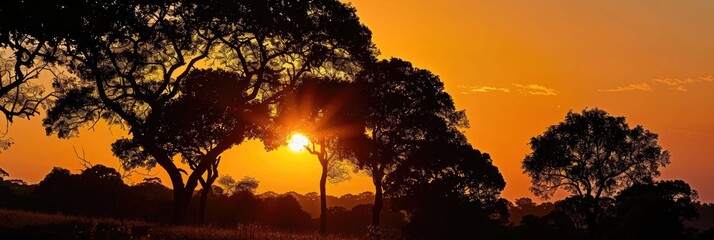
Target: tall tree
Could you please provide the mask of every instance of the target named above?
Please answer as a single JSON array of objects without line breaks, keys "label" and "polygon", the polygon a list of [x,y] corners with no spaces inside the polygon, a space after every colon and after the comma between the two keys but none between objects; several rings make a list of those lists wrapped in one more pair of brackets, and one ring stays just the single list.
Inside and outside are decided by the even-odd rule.
[{"label": "tall tree", "polygon": [[[359,63],[371,59],[373,55],[370,33],[359,21],[351,7],[336,1],[198,1],[184,0],[146,1],[132,0],[79,2],[49,1],[44,7],[52,10],[55,14],[32,16],[42,20],[43,26],[57,26],[51,32],[62,38],[63,62],[80,81],[63,81],[56,87],[63,92],[49,113],[44,123],[48,134],[56,134],[61,138],[76,136],[79,128],[103,119],[111,124],[118,124],[128,127],[130,138],[120,140],[117,144],[135,146],[143,161],[127,161],[124,166],[150,166],[157,164],[169,174],[174,193],[174,221],[183,223],[194,188],[212,167],[222,152],[245,139],[248,125],[266,125],[269,121],[260,114],[284,94],[283,89],[297,83],[306,75],[347,75],[359,68]],[[225,91],[234,90],[228,97],[236,100],[227,115],[234,117],[237,123],[223,125],[226,134],[211,142],[209,146],[195,146],[203,151],[196,159],[184,160],[195,165],[189,172],[173,161],[180,153],[171,149],[173,142],[161,138],[179,137],[180,133],[169,131],[174,128],[166,127],[172,108],[184,94],[181,87],[196,67],[210,65],[232,73],[231,77],[235,79]],[[225,92],[211,96],[219,99]],[[214,76],[198,76],[211,80]]]},{"label": "tall tree", "polygon": [[522,165],[524,172],[532,178],[531,191],[539,197],[546,199],[553,195],[558,189],[562,189],[581,199],[587,206],[582,207],[587,210],[587,227],[591,238],[600,238],[597,225],[601,210],[600,198],[611,197],[619,191],[638,183],[649,182],[660,174],[659,168],[668,165],[670,154],[657,143],[658,135],[646,130],[641,126],[630,128],[623,117],[614,117],[599,109],[586,109],[581,113],[569,112],[563,122],[549,127],[544,134],[532,138],[530,144],[532,152],[525,157]]},{"label": "tall tree", "polygon": [[[372,224],[378,227],[380,213],[383,207],[383,185],[386,175],[395,170],[395,166],[401,161],[409,157],[409,153],[415,151],[421,141],[425,141],[432,136],[439,135],[454,129],[468,127],[468,123],[464,110],[456,110],[452,98],[444,89],[444,85],[438,77],[427,70],[416,68],[406,61],[394,58],[389,60],[383,60],[367,67],[357,78],[357,82],[362,89],[365,101],[364,119],[367,133],[366,142],[353,144],[368,149],[358,149],[357,165],[363,169],[371,175],[375,189]],[[443,128],[434,127],[444,123]]]}]

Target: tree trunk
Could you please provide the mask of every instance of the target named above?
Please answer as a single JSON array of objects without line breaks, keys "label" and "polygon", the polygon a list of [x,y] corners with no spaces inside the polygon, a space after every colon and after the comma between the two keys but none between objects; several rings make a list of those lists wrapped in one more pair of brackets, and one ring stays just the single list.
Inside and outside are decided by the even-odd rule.
[{"label": "tree trunk", "polygon": [[378,174],[374,176],[373,175],[373,180],[375,187],[375,197],[372,209],[373,210],[372,221],[372,225],[376,227],[380,225],[380,217],[381,211],[383,207],[383,192],[382,187],[381,176],[377,176]]},{"label": "tree trunk", "polygon": [[322,159],[320,159],[320,160],[322,167],[322,172],[320,180],[320,195],[321,193],[320,199],[321,203],[320,214],[320,233],[324,235],[325,234],[327,233],[327,212],[326,193],[327,167],[328,167],[327,162]]},{"label": "tree trunk", "polygon": [[183,224],[187,223],[187,215],[190,204],[196,185],[194,184],[187,184],[186,186],[177,190],[175,187],[174,192],[174,213],[173,224]]},{"label": "tree trunk", "polygon": [[198,218],[199,224],[205,224],[205,212],[207,201],[208,196],[210,192],[210,187],[206,187],[204,186],[201,191],[201,193],[199,207]]},{"label": "tree trunk", "polygon": [[600,211],[600,204],[597,198],[593,198],[595,199],[591,199],[592,208],[592,212],[589,212],[588,217],[588,236],[590,240],[597,240],[601,239],[601,237],[598,220]]},{"label": "tree trunk", "polygon": [[173,191],[173,220],[172,220],[174,224],[182,224],[186,223],[186,220],[188,209],[190,202],[190,194],[185,194],[186,190],[182,188],[178,189],[174,188]]}]

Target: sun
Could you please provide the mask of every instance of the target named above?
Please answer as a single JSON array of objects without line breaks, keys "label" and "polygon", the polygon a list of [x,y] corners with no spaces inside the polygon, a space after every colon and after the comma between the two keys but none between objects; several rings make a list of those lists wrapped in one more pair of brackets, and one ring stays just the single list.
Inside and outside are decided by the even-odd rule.
[{"label": "sun", "polygon": [[299,152],[305,149],[303,148],[308,145],[309,141],[309,139],[305,136],[304,135],[299,133],[294,133],[291,137],[288,142],[288,148],[292,150],[292,151]]}]

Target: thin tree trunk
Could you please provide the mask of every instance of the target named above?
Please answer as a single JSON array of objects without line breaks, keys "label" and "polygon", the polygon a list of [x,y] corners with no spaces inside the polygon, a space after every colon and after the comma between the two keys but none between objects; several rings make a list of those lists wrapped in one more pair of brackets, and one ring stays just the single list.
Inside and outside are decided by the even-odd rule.
[{"label": "thin tree trunk", "polygon": [[324,235],[325,234],[327,233],[327,212],[326,193],[327,167],[328,167],[327,162],[322,159],[321,158],[322,172],[320,180],[320,192],[321,196],[320,197],[321,205],[320,212],[321,210],[320,217],[320,233]]},{"label": "thin tree trunk", "polygon": [[593,212],[589,212],[588,217],[588,234],[589,239],[593,240],[597,240],[601,239],[600,231],[598,221],[600,210],[600,206],[599,202],[597,198],[593,199],[591,199],[591,203],[593,208]]},{"label": "thin tree trunk", "polygon": [[375,226],[379,226],[380,224],[380,217],[381,211],[383,207],[383,192],[382,188],[381,175],[377,177],[378,173],[377,175],[373,176],[373,180],[375,187],[375,197],[372,209],[373,210],[372,221],[372,225]]}]

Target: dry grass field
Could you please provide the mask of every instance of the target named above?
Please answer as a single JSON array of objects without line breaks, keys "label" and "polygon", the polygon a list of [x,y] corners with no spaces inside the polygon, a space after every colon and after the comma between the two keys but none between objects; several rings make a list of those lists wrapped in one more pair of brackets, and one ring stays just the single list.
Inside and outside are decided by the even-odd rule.
[{"label": "dry grass field", "polygon": [[15,239],[110,239],[114,240],[135,239],[152,239],[167,240],[171,239],[200,240],[257,239],[293,240],[322,239],[338,240],[345,239],[362,239],[365,237],[355,236],[335,235],[321,236],[317,233],[289,232],[275,230],[256,225],[239,225],[234,228],[219,228],[204,226],[177,226],[161,225],[137,221],[123,221],[115,219],[69,216],[58,214],[49,214],[0,209],[0,239],[6,240]]}]

